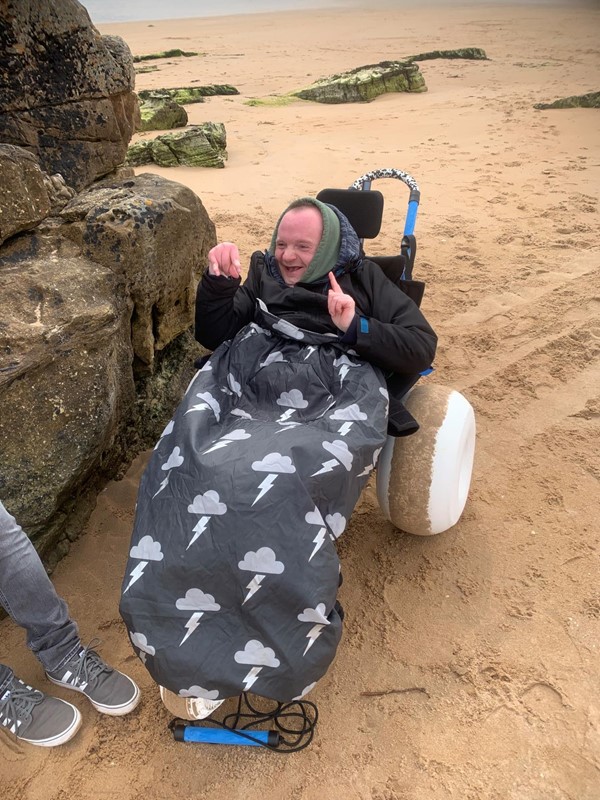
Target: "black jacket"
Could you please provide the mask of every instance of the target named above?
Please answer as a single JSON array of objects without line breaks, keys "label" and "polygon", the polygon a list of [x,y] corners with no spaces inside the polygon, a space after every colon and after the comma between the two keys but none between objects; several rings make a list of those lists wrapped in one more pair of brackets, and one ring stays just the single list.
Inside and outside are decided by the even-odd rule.
[{"label": "black jacket", "polygon": [[223,342],[233,337],[244,326],[253,320],[257,298],[261,299],[272,313],[302,328],[322,333],[336,333],[361,357],[388,373],[415,375],[430,367],[435,353],[437,337],[418,307],[403,291],[389,280],[378,266],[366,259],[337,275],[340,288],[355,299],[357,314],[351,328],[344,334],[335,327],[327,310],[328,281],[308,284],[299,283],[292,287],[285,285],[261,252],[255,252],[252,257],[248,276],[242,286],[240,280],[205,273],[197,289],[195,320],[195,338],[209,350],[214,350]]}]

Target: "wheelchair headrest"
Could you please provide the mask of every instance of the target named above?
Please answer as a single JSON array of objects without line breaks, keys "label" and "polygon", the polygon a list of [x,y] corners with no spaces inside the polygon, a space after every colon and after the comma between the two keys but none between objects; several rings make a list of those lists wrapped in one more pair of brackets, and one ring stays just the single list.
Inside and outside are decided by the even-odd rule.
[{"label": "wheelchair headrest", "polygon": [[318,200],[336,207],[346,216],[360,239],[373,239],[380,233],[383,213],[384,199],[382,193],[376,190],[336,189],[327,188],[320,191],[317,195]]}]

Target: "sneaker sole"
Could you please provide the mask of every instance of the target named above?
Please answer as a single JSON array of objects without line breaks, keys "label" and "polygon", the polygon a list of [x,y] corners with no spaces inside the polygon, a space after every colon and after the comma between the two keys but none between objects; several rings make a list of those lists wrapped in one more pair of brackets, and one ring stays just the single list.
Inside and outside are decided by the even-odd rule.
[{"label": "sneaker sole", "polygon": [[75,711],[73,721],[69,728],[57,736],[41,740],[29,739],[25,737],[17,736],[17,740],[26,742],[32,745],[44,747],[53,747],[58,746],[67,742],[73,738],[79,729],[82,723],[82,715],[76,707],[69,703],[66,703]]},{"label": "sneaker sole", "polygon": [[141,698],[141,693],[138,686],[129,678],[128,679],[135,689],[135,693],[131,700],[119,706],[113,706],[99,703],[91,699],[89,695],[83,690],[78,687],[67,684],[53,678],[50,675],[46,674],[47,679],[56,685],[69,690],[75,691],[85,696],[98,712],[111,716],[123,716],[131,712],[138,704]]}]

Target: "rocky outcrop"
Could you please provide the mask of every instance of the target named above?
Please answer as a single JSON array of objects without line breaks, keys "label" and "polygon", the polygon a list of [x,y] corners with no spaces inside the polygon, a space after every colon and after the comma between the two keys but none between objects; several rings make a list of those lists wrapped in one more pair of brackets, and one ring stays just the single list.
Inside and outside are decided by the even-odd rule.
[{"label": "rocky outcrop", "polygon": [[188,121],[188,116],[186,111],[181,105],[166,98],[149,98],[140,104],[140,118],[139,131],[168,130],[185,127]]},{"label": "rocky outcrop", "polygon": [[438,50],[426,52],[408,57],[406,60],[411,62],[438,59],[456,59],[479,60],[489,60],[484,50],[480,48],[469,47],[463,48],[447,50]]},{"label": "rocky outcrop", "polygon": [[600,108],[600,91],[577,96],[571,96],[557,100],[551,103],[543,103],[535,104],[533,108],[540,109],[575,108],[577,107],[586,108]]},{"label": "rocky outcrop", "polygon": [[165,89],[143,90],[137,93],[140,100],[146,101],[154,99],[166,98],[182,105],[186,105],[203,102],[205,97],[221,95],[238,95],[239,91],[235,87],[225,84],[211,84],[207,85],[194,87],[184,87]]},{"label": "rocky outcrop", "polygon": [[333,103],[368,102],[382,94],[390,92],[426,92],[425,82],[417,65],[404,61],[385,61],[378,64],[364,66],[342,73],[318,80],[310,86],[292,94],[300,98],[323,103]]},{"label": "rocky outcrop", "polygon": [[15,146],[0,144],[0,174],[2,178],[3,189],[0,193],[0,244],[13,235],[34,227],[49,214],[51,205],[43,174],[35,156]]},{"label": "rocky outcrop", "polygon": [[141,166],[152,163],[165,167],[184,166],[224,168],[227,156],[226,145],[226,132],[223,124],[207,122],[200,125],[189,126],[185,130],[163,134],[151,140],[141,140],[130,146],[127,153],[127,163],[133,166]]},{"label": "rocky outcrop", "polygon": [[123,40],[114,36],[101,36],[92,24],[86,10],[77,0],[61,0],[59,6],[52,0],[37,0],[33,3],[19,1],[3,7],[0,37],[0,141],[24,147],[37,156],[44,171],[49,174],[61,174],[68,185],[78,191],[111,171],[124,160],[127,145],[138,123],[138,101],[133,91],[135,74],[131,53]]},{"label": "rocky outcrop", "polygon": [[134,454],[157,439],[192,374],[194,359],[200,352],[190,333],[196,285],[209,248],[215,243],[215,230],[199,198],[188,188],[151,174],[112,181],[104,180],[73,198],[55,217],[47,218],[34,230],[9,238],[0,250],[0,280],[3,314],[0,326],[0,439],[3,443],[0,465],[0,496],[32,536],[41,553],[50,553],[50,565],[68,550],[70,540],[77,537],[97,492]]},{"label": "rocky outcrop", "polygon": [[138,55],[133,57],[133,61],[137,63],[150,60],[156,60],[175,57],[190,57],[203,55],[197,52],[187,52],[177,48],[152,54]]}]

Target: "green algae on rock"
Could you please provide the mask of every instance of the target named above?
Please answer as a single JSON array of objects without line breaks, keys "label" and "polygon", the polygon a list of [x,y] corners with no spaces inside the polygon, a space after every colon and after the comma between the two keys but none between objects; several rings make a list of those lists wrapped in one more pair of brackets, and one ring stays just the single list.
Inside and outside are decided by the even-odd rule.
[{"label": "green algae on rock", "polygon": [[423,53],[407,57],[405,60],[411,62],[438,59],[457,59],[480,60],[489,60],[484,50],[480,48],[472,47],[464,48],[446,50],[437,50]]},{"label": "green algae on rock", "polygon": [[180,49],[171,49],[171,50],[150,54],[133,56],[133,62],[138,63],[144,61],[175,57],[189,57],[205,55],[197,52],[187,52]]},{"label": "green algae on rock", "polygon": [[406,61],[384,61],[377,64],[363,66],[318,80],[308,87],[292,93],[299,98],[325,103],[369,102],[382,94],[392,92],[422,92],[427,91],[424,79],[417,65]]},{"label": "green algae on rock", "polygon": [[138,92],[139,99],[143,101],[159,99],[169,99],[181,105],[186,105],[203,102],[205,97],[209,96],[226,95],[238,95],[239,91],[235,87],[225,84],[211,84],[195,87],[161,88],[162,89],[144,90]]},{"label": "green algae on rock", "polygon": [[140,104],[140,122],[138,130],[142,131],[167,130],[185,127],[188,121],[188,116],[186,111],[183,106],[167,98],[149,98]]},{"label": "green algae on rock", "polygon": [[151,140],[138,142],[128,147],[126,163],[132,166],[141,166],[152,163],[165,167],[186,166],[223,168],[227,157],[226,146],[226,132],[223,123],[206,122],[200,125],[189,126],[185,130],[163,134]]},{"label": "green algae on rock", "polygon": [[539,103],[534,105],[534,108],[539,109],[574,108],[600,108],[600,91],[587,93],[583,95],[573,96],[569,96],[565,98],[559,99],[551,103]]}]

